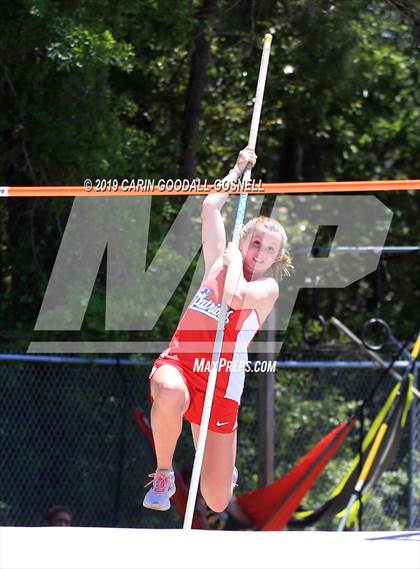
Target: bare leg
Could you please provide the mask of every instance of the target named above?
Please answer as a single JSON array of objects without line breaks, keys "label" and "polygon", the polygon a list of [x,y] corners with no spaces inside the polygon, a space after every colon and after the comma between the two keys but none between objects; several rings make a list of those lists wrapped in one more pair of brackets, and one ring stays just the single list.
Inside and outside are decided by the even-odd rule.
[{"label": "bare leg", "polygon": [[[236,458],[237,438],[237,430],[229,434],[219,434],[208,430],[202,468],[200,484],[200,490],[207,504],[213,511],[220,512],[225,510],[232,497],[232,476]],[[199,425],[191,424],[192,432],[195,446],[197,445],[199,430]]]},{"label": "bare leg", "polygon": [[169,365],[163,365],[156,370],[151,379],[151,393],[153,400],[151,415],[151,422],[157,458],[157,470],[172,470],[172,461],[178,439],[181,433],[182,427],[183,415],[189,406],[190,398],[189,393],[182,376],[176,367]]}]

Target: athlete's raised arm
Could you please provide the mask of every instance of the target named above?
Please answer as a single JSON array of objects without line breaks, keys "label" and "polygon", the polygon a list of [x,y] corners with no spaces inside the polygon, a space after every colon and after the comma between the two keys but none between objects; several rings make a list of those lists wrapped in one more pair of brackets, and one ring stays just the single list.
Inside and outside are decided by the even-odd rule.
[{"label": "athlete's raised arm", "polygon": [[[211,193],[204,199],[201,216],[202,220],[202,240],[206,274],[217,260],[222,258],[226,245],[226,237],[224,225],[221,213],[221,209],[228,198],[228,193]],[[223,180],[224,182],[229,181],[235,182],[240,178],[245,170],[249,166],[254,166],[257,158],[254,151],[251,148],[247,147],[239,152],[234,168],[229,173]]]}]

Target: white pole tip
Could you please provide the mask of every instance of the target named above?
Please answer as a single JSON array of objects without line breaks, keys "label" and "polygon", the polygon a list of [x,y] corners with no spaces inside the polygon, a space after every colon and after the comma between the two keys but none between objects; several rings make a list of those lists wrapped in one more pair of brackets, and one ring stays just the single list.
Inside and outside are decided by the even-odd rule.
[{"label": "white pole tip", "polygon": [[264,44],[266,44],[271,45],[272,39],[272,35],[268,33],[266,35],[265,33],[264,40]]}]

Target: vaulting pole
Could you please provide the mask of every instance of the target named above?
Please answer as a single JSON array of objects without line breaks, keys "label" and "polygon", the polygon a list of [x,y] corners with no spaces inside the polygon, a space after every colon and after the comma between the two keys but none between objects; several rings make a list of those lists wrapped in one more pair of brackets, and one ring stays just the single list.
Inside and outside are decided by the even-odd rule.
[{"label": "vaulting pole", "polygon": [[[211,410],[216,383],[217,375],[223,340],[225,323],[228,306],[223,296],[217,327],[217,330],[213,352],[211,370],[209,375],[196,451],[184,521],[183,529],[191,529],[196,500],[204,453]],[[258,131],[269,59],[272,37],[269,33],[264,36],[264,42],[259,74],[248,142],[248,146],[255,150]],[[247,194],[241,194],[239,200],[232,240],[238,246],[246,208]],[[252,169],[248,168],[243,175],[243,182],[250,182]]]}]

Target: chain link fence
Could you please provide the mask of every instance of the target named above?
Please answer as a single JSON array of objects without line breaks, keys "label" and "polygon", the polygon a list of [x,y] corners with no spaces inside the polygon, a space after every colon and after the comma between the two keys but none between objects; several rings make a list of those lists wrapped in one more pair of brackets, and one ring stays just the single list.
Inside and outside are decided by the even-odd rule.
[{"label": "chain link fence", "polygon": [[[148,376],[151,363],[139,360],[73,357],[39,357],[2,354],[0,361],[0,372],[2,393],[0,416],[0,525],[41,526],[43,516],[50,506],[60,504],[68,506],[73,514],[73,525],[86,526],[181,528],[182,524],[174,508],[163,515],[141,507],[147,475],[155,469],[155,463],[134,418],[134,410],[139,405],[147,417],[150,410]],[[347,417],[370,392],[382,371],[369,361],[355,360],[354,353],[341,349],[319,353],[301,354],[299,359],[283,356],[276,374],[274,405],[275,409],[275,476],[279,477],[336,425]],[[419,467],[419,411],[407,423],[395,463],[384,475],[364,508],[363,530],[381,530],[402,529],[420,526]],[[258,380],[258,374],[249,373],[240,413],[238,464],[240,475],[238,494],[257,486],[258,440]],[[336,457],[327,467],[305,500],[305,506],[314,506],[326,500],[357,453],[359,439],[356,429],[343,444]],[[395,383],[388,375],[381,382],[379,390],[367,406],[365,427],[368,428]],[[174,458],[178,468],[192,463],[194,453],[189,428],[186,423]],[[336,529],[336,522],[332,523],[315,529]]]}]

